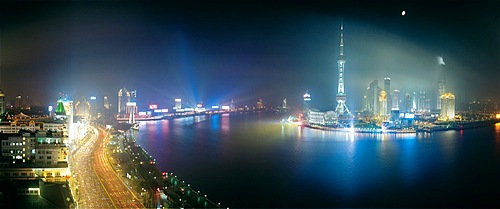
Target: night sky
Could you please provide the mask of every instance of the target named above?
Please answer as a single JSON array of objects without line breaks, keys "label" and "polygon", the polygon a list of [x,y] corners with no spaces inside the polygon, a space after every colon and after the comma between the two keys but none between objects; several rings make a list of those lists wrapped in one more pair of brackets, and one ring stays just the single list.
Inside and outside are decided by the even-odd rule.
[{"label": "night sky", "polygon": [[[152,102],[162,107],[171,107],[174,98],[180,98],[191,104],[202,101],[207,105],[228,103],[233,98],[238,105],[254,105],[258,98],[263,98],[270,105],[277,105],[285,97],[291,105],[299,105],[303,94],[308,90],[316,107],[334,107],[337,88],[337,57],[339,53],[340,21],[344,20],[347,104],[351,110],[362,108],[362,97],[368,84],[376,78],[382,86],[384,77],[392,77],[392,89],[399,89],[402,94],[411,91],[430,91],[437,88],[437,56],[443,56],[446,64],[448,90],[454,93],[458,99],[489,99],[500,101],[499,87],[500,71],[500,1],[486,1],[237,1],[171,1],[166,2],[146,1],[82,1],[72,2],[44,1],[0,2],[1,70],[0,88],[6,93],[8,103],[18,94],[31,97],[34,105],[54,105],[59,92],[68,94],[69,98],[75,100],[82,96],[108,96],[114,106],[117,101],[117,92],[122,87],[137,90],[140,108]],[[404,9],[407,15],[400,15]]]}]

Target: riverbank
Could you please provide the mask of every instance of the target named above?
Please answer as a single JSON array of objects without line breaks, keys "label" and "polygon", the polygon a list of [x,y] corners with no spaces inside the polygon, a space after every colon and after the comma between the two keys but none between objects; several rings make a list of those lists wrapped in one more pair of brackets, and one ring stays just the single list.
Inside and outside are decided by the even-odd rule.
[{"label": "riverbank", "polygon": [[405,129],[392,129],[372,128],[345,128],[331,127],[315,125],[306,124],[305,127],[322,130],[331,131],[343,132],[364,133],[391,133],[396,134],[400,133],[403,134],[412,133],[416,133],[416,130],[411,128]]},{"label": "riverbank", "polygon": [[[241,115],[224,115],[212,117],[195,126],[188,126],[194,120],[190,118],[159,121],[141,124],[136,144],[140,145],[151,155],[156,158],[156,166],[162,170],[172,170],[182,180],[186,180],[196,189],[200,189],[210,197],[222,202],[224,209],[227,205],[237,208],[321,208],[344,207],[437,207],[443,202],[450,207],[469,206],[460,195],[465,194],[471,195],[466,191],[479,190],[481,194],[471,194],[474,198],[493,206],[493,199],[488,198],[498,194],[487,185],[498,184],[498,172],[491,172],[491,167],[498,167],[498,153],[493,149],[487,149],[495,146],[496,138],[500,137],[500,126],[473,129],[462,133],[454,131],[414,134],[356,134],[322,131],[279,123],[283,116],[274,114],[243,114]],[[462,185],[451,190],[449,185]],[[460,159],[475,159],[470,161]]]},{"label": "riverbank", "polygon": [[456,130],[458,131],[468,129],[478,128],[493,125],[496,123],[500,122],[500,120],[490,119],[492,120],[461,121],[455,122],[444,122],[440,123],[421,126],[412,126],[399,129],[373,128],[356,128],[358,127],[350,128],[333,127],[310,124],[304,124],[303,126],[314,129],[324,130],[329,131],[344,132],[363,133],[396,134],[410,134],[420,132],[426,132],[428,133],[440,131]]},{"label": "riverbank", "polygon": [[173,173],[161,172],[156,166],[156,162],[154,158],[148,154],[148,152],[135,143],[135,135],[134,130],[130,130],[122,134],[114,135],[112,141],[108,147],[109,159],[115,170],[126,184],[137,193],[144,205],[148,208],[170,208],[174,207],[185,208],[219,208],[221,204],[216,204],[200,192],[193,189],[190,184],[180,180]]}]

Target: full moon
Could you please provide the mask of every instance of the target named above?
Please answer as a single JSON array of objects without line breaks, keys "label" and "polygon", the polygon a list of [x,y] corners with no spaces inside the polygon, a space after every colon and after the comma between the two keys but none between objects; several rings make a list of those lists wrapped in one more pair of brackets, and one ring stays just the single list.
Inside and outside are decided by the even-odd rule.
[{"label": "full moon", "polygon": [[401,13],[402,16],[405,16],[406,12],[404,9]]}]

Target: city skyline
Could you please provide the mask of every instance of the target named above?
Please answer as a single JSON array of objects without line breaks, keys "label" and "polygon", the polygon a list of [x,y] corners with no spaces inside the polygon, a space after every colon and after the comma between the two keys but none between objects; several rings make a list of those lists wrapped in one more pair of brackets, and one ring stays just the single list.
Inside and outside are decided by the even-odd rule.
[{"label": "city skyline", "polygon": [[[403,96],[406,92],[433,90],[437,84],[438,56],[444,57],[447,70],[452,72],[447,77],[447,86],[459,98],[476,98],[500,100],[493,91],[498,73],[498,36],[499,27],[497,2],[481,1],[471,6],[468,1],[452,2],[441,1],[436,3],[411,1],[398,3],[388,1],[363,4],[319,1],[309,4],[300,1],[288,2],[243,2],[242,6],[216,1],[211,2],[165,3],[153,2],[143,3],[133,1],[128,3],[104,2],[24,2],[2,2],[0,20],[1,75],[0,86],[10,102],[17,95],[26,95],[43,104],[54,103],[60,91],[76,98],[80,96],[107,96],[114,106],[118,100],[116,92],[122,88],[136,89],[140,99],[147,103],[168,104],[178,97],[191,102],[222,103],[235,98],[237,102],[255,103],[258,98],[277,104],[286,97],[291,105],[300,106],[301,94],[307,89],[314,102],[334,108],[337,89],[337,58],[339,50],[340,18],[344,20],[347,63],[346,80],[347,107],[356,110],[362,108],[362,97],[367,86],[373,80],[391,76],[391,89],[398,89]],[[19,85],[20,80],[27,84]]]}]

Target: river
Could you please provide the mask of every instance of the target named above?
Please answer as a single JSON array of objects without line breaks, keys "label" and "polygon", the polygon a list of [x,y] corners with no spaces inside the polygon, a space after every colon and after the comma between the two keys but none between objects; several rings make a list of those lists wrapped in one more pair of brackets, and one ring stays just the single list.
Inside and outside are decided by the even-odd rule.
[{"label": "river", "polygon": [[500,124],[476,129],[413,134],[385,134],[343,133],[318,130],[279,123],[283,116],[270,113],[243,113],[206,116],[198,116],[157,121],[141,122],[137,142],[157,160],[156,166],[161,170],[172,172],[215,202],[220,202],[222,207],[417,207],[499,207],[500,186]]}]

